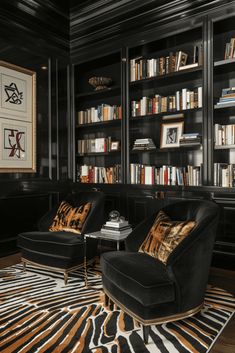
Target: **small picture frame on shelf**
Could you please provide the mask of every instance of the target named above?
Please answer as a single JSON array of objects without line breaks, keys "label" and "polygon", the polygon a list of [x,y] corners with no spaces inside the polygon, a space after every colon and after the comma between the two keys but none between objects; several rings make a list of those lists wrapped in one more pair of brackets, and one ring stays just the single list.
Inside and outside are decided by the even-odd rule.
[{"label": "small picture frame on shelf", "polygon": [[160,144],[160,148],[172,148],[179,147],[179,142],[181,135],[182,137],[184,122],[174,122],[172,123],[163,123],[161,126],[161,133]]},{"label": "small picture frame on shelf", "polygon": [[112,141],[111,144],[111,151],[118,151],[120,146],[119,141]]}]

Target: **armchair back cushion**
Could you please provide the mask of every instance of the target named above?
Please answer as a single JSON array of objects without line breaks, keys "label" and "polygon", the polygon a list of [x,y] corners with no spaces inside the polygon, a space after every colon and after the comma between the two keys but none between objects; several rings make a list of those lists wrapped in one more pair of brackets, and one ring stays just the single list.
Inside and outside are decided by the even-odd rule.
[{"label": "armchair back cushion", "polygon": [[139,248],[139,252],[143,252],[147,254],[156,258],[166,264],[168,258],[171,253],[176,247],[190,232],[195,226],[196,222],[192,220],[186,221],[171,221],[170,217],[163,211],[160,211],[157,215],[153,224],[148,234]]},{"label": "armchair back cushion", "polygon": [[84,223],[87,216],[89,212],[91,207],[91,203],[87,203],[78,207],[73,207],[66,201],[62,201],[58,209],[55,217],[50,227],[49,226],[49,231],[66,231],[75,233],[80,234]]},{"label": "armchair back cushion", "polygon": [[[78,208],[84,205],[90,204],[91,206],[89,211],[80,229],[81,234],[84,234],[84,232],[91,232],[96,231],[101,228],[104,221],[103,216],[104,195],[100,192],[94,191],[83,191],[79,192],[73,193],[63,199],[72,206]],[[39,220],[38,225],[38,230],[42,232],[48,231],[52,224],[52,223],[56,216],[60,202],[48,212]]]}]

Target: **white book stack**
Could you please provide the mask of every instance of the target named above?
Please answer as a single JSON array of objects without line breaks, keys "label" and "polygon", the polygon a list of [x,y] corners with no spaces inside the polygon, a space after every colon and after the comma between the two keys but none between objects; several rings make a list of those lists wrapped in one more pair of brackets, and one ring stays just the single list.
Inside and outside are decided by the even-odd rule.
[{"label": "white book stack", "polygon": [[156,149],[156,147],[152,139],[150,138],[144,138],[142,139],[136,139],[133,146],[133,150],[149,150]]},{"label": "white book stack", "polygon": [[101,231],[102,234],[106,234],[112,236],[122,236],[130,234],[132,231],[131,225],[127,222],[129,221],[108,221],[102,226]]}]

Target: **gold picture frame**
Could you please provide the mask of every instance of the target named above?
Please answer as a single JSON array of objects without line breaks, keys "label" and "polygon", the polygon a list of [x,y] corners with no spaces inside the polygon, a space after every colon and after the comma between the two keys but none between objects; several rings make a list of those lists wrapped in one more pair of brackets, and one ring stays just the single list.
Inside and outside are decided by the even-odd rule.
[{"label": "gold picture frame", "polygon": [[161,148],[172,148],[179,147],[179,140],[182,135],[183,132],[184,122],[173,122],[171,123],[163,123],[161,126],[160,149]]},{"label": "gold picture frame", "polygon": [[30,70],[4,61],[0,61],[0,137],[0,172],[20,172],[31,173],[36,172],[36,73]]}]

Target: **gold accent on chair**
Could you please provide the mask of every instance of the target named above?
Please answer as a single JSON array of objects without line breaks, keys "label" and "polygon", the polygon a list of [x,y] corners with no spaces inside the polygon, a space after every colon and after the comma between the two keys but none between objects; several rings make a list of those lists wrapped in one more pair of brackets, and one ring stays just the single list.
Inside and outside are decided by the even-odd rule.
[{"label": "gold accent on chair", "polygon": [[[23,265],[23,272],[27,271],[26,270],[26,264],[32,265],[38,267],[47,269],[53,271],[61,273],[61,271],[64,275],[64,284],[66,285],[68,281],[69,272],[72,272],[78,269],[83,267],[84,265],[83,263],[73,267],[66,269],[65,270],[60,268],[52,267],[46,265],[35,263],[37,262],[30,261],[22,257],[21,260],[21,261]],[[86,262],[88,263],[86,264],[90,265],[94,263],[94,259],[92,259]],[[85,277],[84,275],[84,279],[85,281]]]}]

